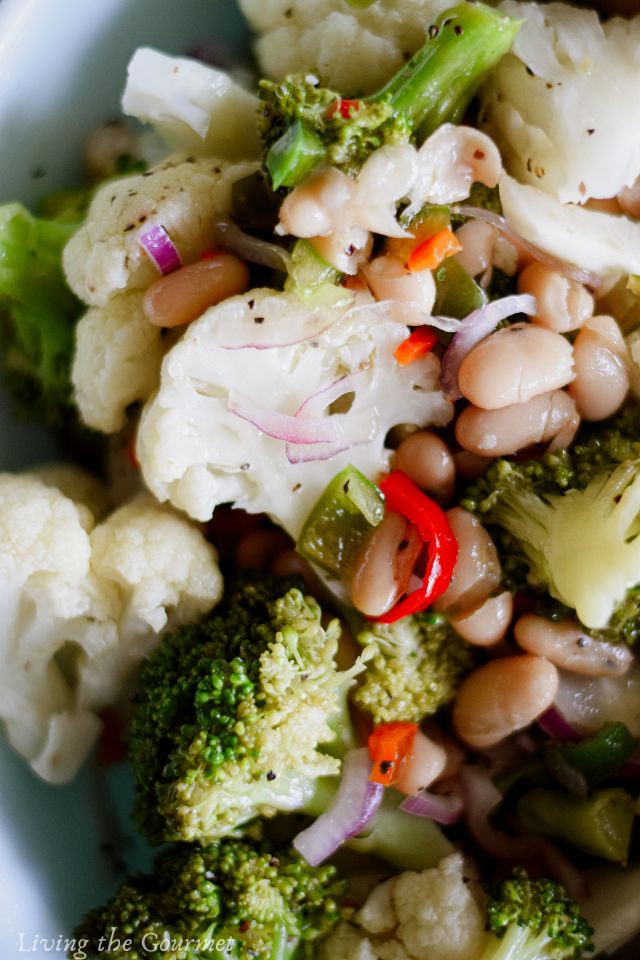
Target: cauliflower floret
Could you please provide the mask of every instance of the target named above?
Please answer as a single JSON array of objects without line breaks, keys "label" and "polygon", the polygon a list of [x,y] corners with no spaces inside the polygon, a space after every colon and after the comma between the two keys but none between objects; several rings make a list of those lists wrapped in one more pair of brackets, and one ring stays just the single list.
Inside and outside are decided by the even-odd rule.
[{"label": "cauliflower floret", "polygon": [[109,434],[124,428],[126,420],[126,408],[133,402],[146,400],[157,386],[159,369],[166,345],[160,328],[147,320],[142,309],[144,292],[132,291],[112,297],[106,306],[90,308],[79,321],[75,331],[76,345],[72,373],[74,398],[83,421],[91,427]]},{"label": "cauliflower floret", "polygon": [[91,204],[84,226],[73,235],[63,251],[63,265],[68,284],[81,300],[92,306],[104,306],[114,294],[133,289],[146,289],[158,276],[158,271],[140,244],[140,237],[156,224],[165,228],[185,264],[197,260],[214,242],[216,220],[228,213],[233,183],[255,171],[258,165],[250,162],[233,164],[223,160],[174,157],[145,173],[106,183],[96,194]]},{"label": "cauliflower floret", "polygon": [[238,85],[224,72],[192,59],[170,56],[150,48],[145,47],[137,49],[129,63],[127,83],[122,99],[123,112],[144,122],[152,123],[172,148],[200,155],[212,155],[234,159],[254,159],[260,156],[260,144],[257,130],[258,98]]},{"label": "cauliflower floret", "polygon": [[395,0],[377,0],[363,9],[347,6],[343,0],[239,0],[239,5],[251,25],[259,34],[256,51],[262,72],[273,79],[281,79],[289,73],[316,73],[323,83],[343,93],[370,93],[383,85],[424,42],[429,25],[438,14],[452,5],[448,0],[405,0],[400,4]]},{"label": "cauliflower floret", "polygon": [[0,474],[0,566],[3,622],[2,645],[3,672],[0,678],[0,714],[13,747],[30,760],[35,771],[51,782],[64,782],[73,776],[99,734],[101,724],[95,712],[127,695],[133,672],[156,643],[162,630],[206,614],[219,599],[222,585],[215,551],[196,528],[143,494],[96,526],[90,510],[35,476]]},{"label": "cauliflower floret", "polygon": [[640,173],[640,102],[635,94],[640,63],[640,16],[629,20],[617,18],[601,23],[596,12],[559,3],[537,4],[505,0],[500,8],[523,22],[512,50],[491,74],[483,90],[482,103],[485,121],[500,147],[508,170],[520,181],[533,184],[563,202],[583,202],[590,198],[614,197],[623,187],[631,185]]},{"label": "cauliflower floret", "polygon": [[[159,391],[143,411],[137,438],[137,453],[147,485],[160,501],[168,500],[198,520],[209,520],[217,504],[233,501],[251,512],[265,512],[296,538],[309,511],[331,477],[350,462],[372,478],[388,466],[389,452],[383,444],[388,430],[397,423],[444,425],[451,418],[451,407],[439,390],[439,361],[431,354],[405,368],[399,366],[392,353],[407,336],[407,326],[393,317],[394,304],[352,300],[337,306],[313,310],[293,295],[260,288],[214,306],[188,328],[180,342],[169,351],[163,364]],[[350,405],[347,412],[338,413],[337,402]]]},{"label": "cauliflower floret", "polygon": [[324,957],[328,960],[422,960],[478,960],[486,945],[485,912],[472,893],[464,874],[463,854],[454,853],[440,861],[438,867],[418,873],[405,872],[376,887],[351,924],[341,923],[324,945]]},{"label": "cauliflower floret", "polygon": [[36,477],[48,486],[58,490],[71,500],[88,508],[96,521],[102,519],[113,506],[112,498],[102,484],[96,477],[72,463],[68,462],[56,462],[39,465],[30,469],[29,474]]}]

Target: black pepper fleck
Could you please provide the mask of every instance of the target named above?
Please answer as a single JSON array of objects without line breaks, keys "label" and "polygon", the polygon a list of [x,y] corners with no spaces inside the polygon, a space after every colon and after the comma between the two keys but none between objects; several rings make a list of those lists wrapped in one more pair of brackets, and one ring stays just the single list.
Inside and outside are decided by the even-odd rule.
[{"label": "black pepper fleck", "polygon": [[272,770],[271,770],[267,772],[266,777],[267,781],[272,781],[276,779],[276,773]]},{"label": "black pepper fleck", "polygon": [[255,317],[254,319],[254,323],[258,324],[262,324],[263,323],[265,318],[263,317]]},{"label": "black pepper fleck", "polygon": [[253,309],[255,305],[255,300],[253,299],[251,299],[248,301],[248,305],[249,309]]}]

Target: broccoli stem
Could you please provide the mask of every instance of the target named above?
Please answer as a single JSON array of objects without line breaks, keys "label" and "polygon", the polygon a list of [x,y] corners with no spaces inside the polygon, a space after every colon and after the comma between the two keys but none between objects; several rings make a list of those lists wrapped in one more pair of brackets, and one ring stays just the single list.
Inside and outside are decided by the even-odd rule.
[{"label": "broccoli stem", "polygon": [[397,74],[376,94],[365,102],[389,97],[393,112],[409,121],[419,140],[423,140],[439,126],[446,122],[458,123],[462,118],[483,76],[508,52],[520,27],[520,22],[502,14],[481,3],[464,3],[444,11],[430,28],[425,44]]}]

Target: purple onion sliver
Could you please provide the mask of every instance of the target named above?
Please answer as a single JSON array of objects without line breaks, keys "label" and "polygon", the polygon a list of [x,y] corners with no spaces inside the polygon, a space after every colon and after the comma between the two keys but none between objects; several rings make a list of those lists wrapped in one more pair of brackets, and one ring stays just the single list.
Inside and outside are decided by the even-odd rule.
[{"label": "purple onion sliver", "polygon": [[534,315],[537,308],[535,298],[527,294],[509,296],[493,301],[474,311],[462,320],[459,330],[454,336],[442,359],[442,370],[441,377],[443,390],[448,399],[453,401],[461,398],[458,382],[458,372],[465,357],[472,349],[493,332],[501,321],[519,313]]},{"label": "purple onion sliver", "polygon": [[331,806],[308,827],[294,838],[293,845],[311,866],[316,866],[328,859],[344,841],[362,832],[376,815],[384,794],[384,787],[369,780],[371,761],[367,747],[349,751],[345,756],[340,783]]},{"label": "purple onion sliver", "polygon": [[238,393],[230,395],[227,405],[227,409],[242,419],[252,424],[262,432],[276,439],[284,440],[288,443],[299,444],[335,443],[342,440],[342,434],[337,423],[333,422],[331,418],[325,418],[321,420],[300,418],[265,407],[247,396]]},{"label": "purple onion sliver", "polygon": [[461,793],[437,794],[422,790],[419,794],[407,797],[400,805],[400,809],[410,814],[429,819],[444,826],[456,823],[460,818],[464,810],[464,803]]},{"label": "purple onion sliver", "polygon": [[583,738],[581,735],[566,719],[556,706],[552,706],[537,719],[538,724],[542,730],[555,740],[571,742],[580,742]]},{"label": "purple onion sliver", "polygon": [[177,249],[173,243],[164,227],[160,225],[155,225],[139,236],[139,242],[161,273],[165,275],[178,269],[183,265]]}]

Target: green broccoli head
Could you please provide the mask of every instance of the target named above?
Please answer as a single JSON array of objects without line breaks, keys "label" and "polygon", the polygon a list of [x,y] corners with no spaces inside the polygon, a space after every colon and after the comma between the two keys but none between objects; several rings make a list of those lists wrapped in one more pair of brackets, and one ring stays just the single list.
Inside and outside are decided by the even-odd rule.
[{"label": "green broccoli head", "polygon": [[4,376],[15,401],[17,412],[30,419],[36,418],[58,426],[72,405],[70,374],[74,337],[74,325],[82,306],[66,285],[61,262],[62,249],[79,224],[34,218],[22,205],[13,203],[0,206],[0,342],[2,346]]},{"label": "green broccoli head", "polygon": [[256,816],[301,809],[311,799],[318,778],[338,774],[341,762],[321,749],[337,737],[330,724],[338,717],[347,724],[346,694],[358,666],[347,672],[338,672],[335,659],[341,627],[335,619],[324,630],[317,601],[279,579],[237,585],[214,614],[165,638],[142,672],[136,709],[129,733],[130,754],[137,793],[136,814],[143,831],[154,841],[212,839],[226,835]]},{"label": "green broccoli head", "polygon": [[479,514],[488,526],[500,553],[504,582],[514,593],[523,588],[538,594],[538,612],[558,620],[575,612],[584,627],[594,636],[613,641],[635,642],[640,628],[640,578],[637,574],[640,546],[636,539],[636,519],[640,506],[640,407],[633,403],[605,424],[586,425],[571,448],[545,454],[542,458],[521,462],[497,459],[482,478],[469,488],[461,505]]},{"label": "green broccoli head", "polygon": [[353,695],[356,703],[378,723],[399,721],[418,722],[426,716],[433,714],[452,700],[461,677],[472,665],[471,647],[456,634],[444,615],[431,611],[403,618],[390,625],[374,624],[358,635],[358,643],[376,652],[367,664],[364,680]]},{"label": "green broccoli head", "polygon": [[306,945],[327,935],[339,918],[339,902],[345,887],[333,866],[311,868],[292,850],[282,850],[271,844],[228,839],[205,845],[173,845],[158,855],[150,875],[136,875],[126,879],[108,905],[90,911],[75,932],[76,940],[83,940],[95,956],[109,960],[146,960],[160,956],[165,960],[197,960],[218,957],[228,960],[294,960]]},{"label": "green broccoli head", "polygon": [[556,881],[545,879],[531,880],[523,868],[519,867],[514,869],[511,877],[504,880],[493,889],[487,907],[489,929],[493,935],[481,960],[563,960],[582,956],[584,952],[593,950],[591,939],[593,931],[582,916],[578,905],[567,897],[563,888]]}]

